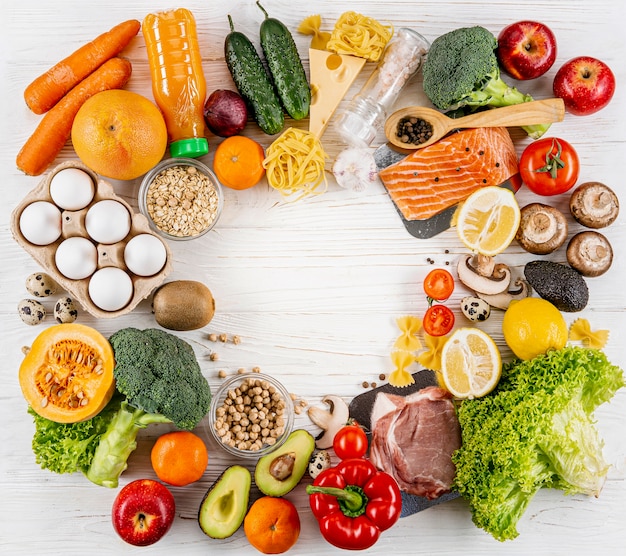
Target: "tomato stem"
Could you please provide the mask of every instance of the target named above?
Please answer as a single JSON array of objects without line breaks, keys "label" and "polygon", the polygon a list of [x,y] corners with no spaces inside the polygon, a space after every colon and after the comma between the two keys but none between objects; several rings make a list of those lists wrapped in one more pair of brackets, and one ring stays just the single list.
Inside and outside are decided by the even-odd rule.
[{"label": "tomato stem", "polygon": [[[533,171],[536,172],[548,172],[553,179],[557,179],[558,169],[563,169],[565,166],[565,162],[561,159],[562,151],[562,147],[560,143],[557,139],[553,139],[551,147],[546,153],[545,160],[546,164],[540,168]],[[555,148],[556,146],[557,152],[553,154]]]}]

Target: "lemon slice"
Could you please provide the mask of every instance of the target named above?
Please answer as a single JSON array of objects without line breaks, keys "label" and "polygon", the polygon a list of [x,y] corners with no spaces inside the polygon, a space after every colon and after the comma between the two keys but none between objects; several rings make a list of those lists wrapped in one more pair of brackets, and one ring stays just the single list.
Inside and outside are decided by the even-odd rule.
[{"label": "lemon slice", "polygon": [[469,196],[459,209],[456,219],[456,226],[459,237],[466,247],[473,251],[486,256],[493,256],[505,250],[513,240],[520,224],[520,208],[513,192],[506,188],[495,186],[487,186],[476,191]]},{"label": "lemon slice", "polygon": [[501,374],[501,358],[499,350],[491,337],[480,329],[465,327],[454,331],[444,345],[442,352],[441,379],[444,387],[456,397],[461,399],[482,397],[492,391],[499,381]]}]

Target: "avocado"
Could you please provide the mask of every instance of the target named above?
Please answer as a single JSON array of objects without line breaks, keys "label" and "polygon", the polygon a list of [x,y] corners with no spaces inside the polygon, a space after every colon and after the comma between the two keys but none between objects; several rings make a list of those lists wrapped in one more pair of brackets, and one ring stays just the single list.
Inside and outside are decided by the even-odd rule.
[{"label": "avocado", "polygon": [[283,445],[273,452],[260,458],[257,463],[254,476],[256,485],[261,492],[269,496],[280,497],[286,494],[296,487],[307,470],[310,458],[315,448],[315,440],[311,434],[305,430],[301,429],[292,432]]},{"label": "avocado", "polygon": [[227,468],[218,478],[209,489],[202,500],[198,514],[198,520],[200,527],[205,534],[211,538],[222,539],[229,537],[234,534],[241,525],[247,512],[252,477],[250,471],[244,467],[238,465],[234,465]]},{"label": "avocado", "polygon": [[585,308],[589,299],[589,291],[586,283],[581,274],[569,266],[547,260],[535,260],[527,263],[524,268],[524,275],[529,283],[535,290],[539,296],[555,305],[560,311],[569,312],[578,312]]}]

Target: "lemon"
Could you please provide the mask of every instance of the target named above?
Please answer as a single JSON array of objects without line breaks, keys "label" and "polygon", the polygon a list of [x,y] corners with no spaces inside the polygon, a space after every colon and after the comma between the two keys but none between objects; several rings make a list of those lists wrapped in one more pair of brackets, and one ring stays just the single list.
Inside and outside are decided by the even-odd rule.
[{"label": "lemon", "polygon": [[499,381],[501,374],[501,358],[499,350],[491,337],[482,330],[468,327],[463,327],[454,331],[444,345],[442,352],[441,381],[444,387],[456,397],[461,399],[482,397],[492,391]]},{"label": "lemon", "polygon": [[502,324],[503,335],[507,344],[518,358],[528,360],[545,353],[550,349],[560,349],[564,347],[568,338],[568,329],[564,318],[559,310],[550,302],[541,298],[528,297],[518,301],[513,301],[505,312]]},{"label": "lemon", "polygon": [[467,248],[482,255],[493,256],[505,250],[513,240],[520,224],[520,208],[514,194],[511,190],[496,186],[487,186],[472,193],[459,208],[456,217],[456,227],[459,237]]}]

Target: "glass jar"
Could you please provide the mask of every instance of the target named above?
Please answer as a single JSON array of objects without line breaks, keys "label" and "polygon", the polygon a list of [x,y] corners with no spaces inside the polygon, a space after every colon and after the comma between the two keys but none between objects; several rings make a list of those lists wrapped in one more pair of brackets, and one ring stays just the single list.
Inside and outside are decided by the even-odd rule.
[{"label": "glass jar", "polygon": [[145,39],[152,83],[153,96],[165,119],[170,141],[170,154],[174,157],[199,157],[208,153],[208,142],[205,136],[204,105],[206,94],[206,84],[198,42],[195,19],[192,13],[184,8],[180,8],[146,15],[142,25],[142,32]]},{"label": "glass jar", "polygon": [[386,118],[404,86],[421,67],[424,58],[430,47],[429,42],[420,34],[410,28],[400,28],[389,42],[377,67],[361,90],[352,100],[349,106],[338,118],[336,128],[340,136],[347,144],[363,147],[369,146],[383,126]]}]

